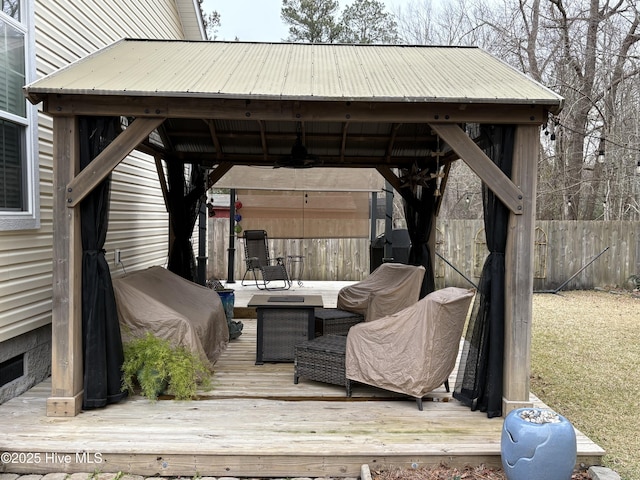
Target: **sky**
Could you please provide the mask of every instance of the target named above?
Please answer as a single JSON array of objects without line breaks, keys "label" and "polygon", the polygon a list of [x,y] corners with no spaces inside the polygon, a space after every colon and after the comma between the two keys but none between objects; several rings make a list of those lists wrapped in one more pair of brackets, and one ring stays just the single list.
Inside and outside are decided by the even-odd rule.
[{"label": "sky", "polygon": [[[216,40],[226,40],[233,41],[237,36],[240,41],[275,42],[285,40],[288,35],[287,26],[281,21],[280,14],[282,0],[204,0],[202,4],[204,13],[207,14],[217,9],[221,16],[221,26],[218,30]],[[395,12],[399,6],[407,5],[412,0],[381,0],[386,6],[386,10],[390,13]],[[342,0],[341,4],[342,8],[351,2]]]}]

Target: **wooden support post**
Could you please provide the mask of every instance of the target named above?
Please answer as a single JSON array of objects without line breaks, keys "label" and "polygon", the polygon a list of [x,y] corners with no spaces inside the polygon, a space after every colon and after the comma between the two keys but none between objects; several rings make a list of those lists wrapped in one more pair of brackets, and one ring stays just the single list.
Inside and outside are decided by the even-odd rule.
[{"label": "wooden support post", "polygon": [[47,401],[46,416],[75,416],[80,412],[83,396],[82,313],[81,301],[82,265],[82,254],[79,205],[72,208],[67,208],[67,186],[79,170],[79,139],[77,117],[54,117],[54,143],[53,166],[54,197],[53,216],[53,284],[52,337],[52,392]]},{"label": "wooden support post", "polygon": [[515,139],[512,179],[523,193],[523,211],[521,215],[510,213],[505,259],[506,271],[504,376],[503,399],[503,415],[506,416],[512,409],[531,406],[530,397],[531,331],[532,308],[536,201],[537,163],[539,156],[539,126],[520,125],[517,129]]}]

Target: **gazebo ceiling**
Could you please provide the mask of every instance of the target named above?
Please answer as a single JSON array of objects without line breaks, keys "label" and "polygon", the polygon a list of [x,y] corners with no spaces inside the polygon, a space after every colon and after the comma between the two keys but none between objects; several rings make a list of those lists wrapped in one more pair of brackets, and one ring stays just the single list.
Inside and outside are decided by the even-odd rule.
[{"label": "gazebo ceiling", "polygon": [[[174,157],[211,166],[223,161],[238,165],[281,167],[374,167],[382,163],[392,166],[407,166],[418,160],[428,159],[432,153],[438,149],[438,137],[426,124],[414,123],[335,122],[318,120],[304,121],[257,120],[195,119],[170,119],[163,123],[159,133],[164,145],[160,145],[152,139],[146,143],[151,152],[155,149]],[[305,148],[299,154],[291,152],[298,137]]]},{"label": "gazebo ceiling", "polygon": [[[53,115],[116,115],[130,118],[159,117],[166,119],[141,148],[164,158],[213,166],[223,163],[234,165],[325,167],[407,167],[416,162],[423,164],[438,158],[444,162],[458,156],[441,157],[433,154],[451,150],[430,127],[429,122],[458,124],[485,123],[543,124],[549,111],[556,112],[562,107],[562,98],[478,48],[455,47],[342,45],[167,41],[122,39],[24,88],[32,103],[44,102],[44,110]],[[308,154],[292,160],[292,148],[298,137]]]}]

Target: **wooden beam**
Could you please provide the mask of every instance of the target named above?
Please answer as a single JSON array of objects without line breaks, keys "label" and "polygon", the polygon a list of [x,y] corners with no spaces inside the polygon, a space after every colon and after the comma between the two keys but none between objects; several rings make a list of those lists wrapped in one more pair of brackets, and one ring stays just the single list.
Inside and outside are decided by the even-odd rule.
[{"label": "wooden beam", "polygon": [[523,193],[473,141],[458,125],[430,123],[431,128],[453,149],[509,209],[513,213],[519,215],[523,213],[524,203]]},{"label": "wooden beam", "polygon": [[302,144],[306,146],[306,131],[305,124],[303,121],[299,121],[300,127]]},{"label": "wooden beam", "polygon": [[82,253],[80,223],[80,207],[66,208],[66,188],[68,183],[80,169],[78,124],[76,117],[58,117],[54,119],[53,185],[54,190],[53,221],[53,271],[52,342],[52,364],[51,368],[52,384],[51,395],[47,401],[46,412],[48,416],[75,416],[80,412],[82,405],[83,379],[82,330]]},{"label": "wooden beam", "polygon": [[156,128],[163,123],[164,118],[138,118],[131,124],[85,168],[67,185],[66,196],[67,207],[72,208],[79,204],[83,198],[108,176],[117,165],[125,158]]},{"label": "wooden beam", "polygon": [[[386,159],[382,156],[370,156],[346,157],[345,161],[341,161],[339,155],[316,155],[321,163],[313,168],[332,167],[373,168],[379,165],[400,168],[409,168],[416,161],[424,161],[424,156],[416,156],[394,157]],[[182,152],[172,153],[172,159],[187,163],[199,164],[205,166],[212,166],[216,164],[227,162],[237,165],[260,166],[273,167],[280,157],[279,155],[270,155],[266,162],[261,151],[259,153],[251,154],[224,154],[221,160],[214,159],[212,154],[207,152],[200,153],[188,152]],[[153,152],[157,155],[161,152]]]},{"label": "wooden beam", "polygon": [[[175,146],[171,140],[171,138],[168,134],[166,130],[164,123],[157,130],[161,140],[163,146],[163,150],[168,151],[175,151]],[[147,142],[150,144],[152,142]],[[160,148],[159,146],[155,148]],[[157,144],[153,144],[154,146]]]},{"label": "wooden beam", "polygon": [[413,195],[413,193],[408,191],[408,189],[402,187],[402,182],[392,170],[387,166],[378,165],[375,168],[389,183],[407,202],[411,203],[415,203],[416,199]]},{"label": "wooden beam", "polygon": [[216,129],[215,124],[213,120],[205,120],[209,128],[211,138],[214,144],[216,151],[216,159],[221,160],[223,155],[221,145],[219,140],[219,136]]},{"label": "wooden beam", "polygon": [[[265,128],[264,121],[258,120],[258,123],[260,131],[260,137],[263,157],[266,162],[268,159],[268,141],[267,143]],[[218,158],[221,158],[221,154],[220,157]]]},{"label": "wooden beam", "polygon": [[505,339],[504,362],[503,415],[506,416],[512,409],[531,406],[529,402],[530,386],[531,340],[535,228],[537,168],[539,153],[539,128],[532,126],[518,126],[515,137],[512,177],[522,190],[524,198],[522,215],[511,214],[509,219],[508,236],[505,255],[505,268],[506,272],[505,285]]},{"label": "wooden beam", "polygon": [[443,175],[440,187],[441,194],[436,201],[435,216],[436,218],[439,214],[440,210],[443,200],[445,191],[446,191],[446,187],[449,177],[451,166],[453,162],[448,161],[450,162],[446,162],[443,171],[444,177]]},{"label": "wooden beam", "polygon": [[[387,145],[388,141],[388,136],[378,134],[366,133],[350,134],[348,137],[350,143],[365,143],[370,144],[374,142]],[[221,131],[216,129],[216,135],[219,140],[240,139],[246,139],[246,141],[253,141],[258,136],[255,131],[237,131],[227,130]],[[306,139],[319,143],[326,142],[334,142],[340,139],[344,136],[344,125],[339,133],[317,132],[307,132]],[[197,130],[171,129],[171,135],[178,137],[202,141],[211,138],[211,134]],[[404,135],[400,136],[396,135],[395,141],[398,142],[424,144],[434,141],[435,135]],[[292,140],[292,133],[284,131],[265,131],[267,141],[273,141],[288,142]],[[210,123],[209,119],[205,123]]]},{"label": "wooden beam", "polygon": [[225,162],[218,165],[209,175],[207,179],[207,189],[213,187],[233,166],[233,164]]},{"label": "wooden beam", "polygon": [[342,131],[342,135],[340,151],[340,161],[344,163],[345,157],[346,144],[347,138],[347,134],[349,125],[348,121],[343,123]]},{"label": "wooden beam", "polygon": [[391,129],[391,133],[387,143],[386,152],[385,157],[388,162],[391,159],[393,148],[398,130],[402,124],[400,123],[394,123]]},{"label": "wooden beam", "polygon": [[168,201],[168,190],[165,173],[162,165],[162,161],[159,156],[155,156],[154,159],[161,189],[163,196],[166,211],[169,212]]},{"label": "wooden beam", "polygon": [[376,170],[391,184],[396,191],[401,192],[401,182],[399,178],[395,174],[388,166],[376,166]]},{"label": "wooden beam", "polygon": [[46,113],[53,115],[124,115],[138,118],[145,117],[200,118],[238,120],[274,120],[311,122],[315,121],[386,122],[423,123],[427,122],[450,123],[536,124],[541,125],[547,118],[547,113],[554,106],[536,105],[445,103],[348,101],[307,101],[275,99],[252,99],[250,104],[243,99],[238,100],[189,97],[154,97],[75,95],[60,95],[52,94],[46,99],[44,107]]}]

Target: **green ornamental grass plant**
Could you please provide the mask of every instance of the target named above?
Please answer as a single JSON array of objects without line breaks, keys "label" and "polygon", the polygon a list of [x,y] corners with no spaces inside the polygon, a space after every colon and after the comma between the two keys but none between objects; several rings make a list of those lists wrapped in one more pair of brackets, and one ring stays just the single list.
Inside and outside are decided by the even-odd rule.
[{"label": "green ornamental grass plant", "polygon": [[193,398],[196,394],[199,386],[207,390],[210,386],[210,370],[204,362],[195,354],[183,346],[174,346],[168,340],[157,338],[152,333],[148,333],[143,337],[132,340],[124,344],[124,362],[122,368],[123,389],[133,393],[139,389],[142,395],[154,401],[163,393],[173,395],[176,400],[187,400]]}]

